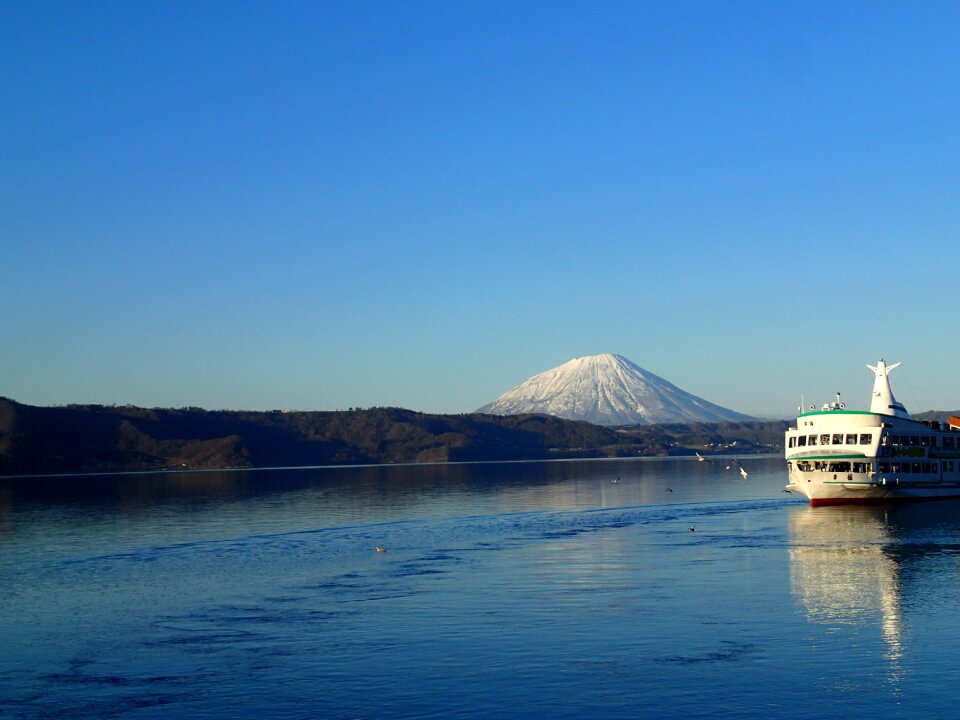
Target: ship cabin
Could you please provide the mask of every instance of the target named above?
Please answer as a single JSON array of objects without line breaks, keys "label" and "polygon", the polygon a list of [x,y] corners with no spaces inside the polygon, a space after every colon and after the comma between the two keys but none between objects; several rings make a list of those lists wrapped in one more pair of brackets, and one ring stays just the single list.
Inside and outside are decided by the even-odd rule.
[{"label": "ship cabin", "polygon": [[943,483],[960,483],[960,418],[952,417],[947,423],[924,421],[872,412],[847,410],[839,402],[798,415],[796,428],[787,430],[785,454],[791,482],[818,482],[872,485],[889,485]]}]

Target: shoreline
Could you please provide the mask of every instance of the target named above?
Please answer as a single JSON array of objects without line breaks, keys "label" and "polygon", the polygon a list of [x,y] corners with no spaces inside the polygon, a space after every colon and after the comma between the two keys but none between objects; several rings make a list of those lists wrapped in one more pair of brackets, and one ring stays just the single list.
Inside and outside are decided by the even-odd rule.
[{"label": "shoreline", "polygon": [[[696,455],[653,455],[646,456],[559,458],[425,462],[387,463],[287,466],[198,468],[145,470],[95,471],[55,473],[0,475],[0,482],[10,480],[97,477],[109,477],[125,475],[137,475],[201,474],[205,473],[322,470],[403,467],[427,467],[473,465],[547,463],[640,461],[644,462],[674,460],[696,461]],[[766,453],[750,453],[737,455],[730,453],[708,455],[704,457],[748,457],[765,458],[781,456],[777,451]]]}]

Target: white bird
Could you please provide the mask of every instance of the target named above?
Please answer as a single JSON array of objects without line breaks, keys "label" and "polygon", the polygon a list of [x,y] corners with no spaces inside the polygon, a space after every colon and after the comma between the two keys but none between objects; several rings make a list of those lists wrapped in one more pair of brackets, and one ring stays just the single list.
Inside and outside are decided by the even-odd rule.
[{"label": "white bird", "polygon": [[698,462],[712,462],[711,460],[707,458],[702,456],[699,452],[695,451],[695,452]]},{"label": "white bird", "polygon": [[382,546],[375,546],[375,549],[377,553],[382,553],[387,551],[387,548]]},{"label": "white bird", "polygon": [[610,480],[612,481],[610,482],[614,484],[619,483],[620,477],[619,475],[616,479]]},{"label": "white bird", "polygon": [[734,461],[739,469],[739,472],[743,479],[747,479],[748,475],[747,471],[745,469],[739,461],[736,460]]}]

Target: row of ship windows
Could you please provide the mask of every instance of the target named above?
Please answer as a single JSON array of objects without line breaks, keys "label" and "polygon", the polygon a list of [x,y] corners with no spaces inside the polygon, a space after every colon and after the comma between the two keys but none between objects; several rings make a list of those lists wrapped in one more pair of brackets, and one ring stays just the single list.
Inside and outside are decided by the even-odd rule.
[{"label": "row of ship windows", "polygon": [[[878,466],[880,473],[897,473],[901,474],[920,473],[939,473],[941,463],[933,462],[934,463],[903,462],[899,463],[895,462],[891,463],[881,462]],[[944,472],[953,472],[954,468],[954,461],[943,461],[942,468]]]},{"label": "row of ship windows", "polygon": [[[803,472],[818,471],[840,473],[846,472],[865,473],[870,470],[870,463],[862,462],[834,461],[799,461],[796,468]],[[935,462],[881,462],[878,466],[880,473],[916,474],[927,473],[939,473],[941,469],[941,463]],[[942,471],[947,472],[954,472],[954,460],[942,461]],[[789,470],[792,463],[788,463]]]},{"label": "row of ship windows", "polygon": [[[842,472],[867,473],[870,469],[870,463],[864,462],[834,461],[830,462],[824,461],[799,461],[797,464],[797,469],[803,472],[818,471],[839,473]],[[788,470],[792,464],[788,462]]]},{"label": "row of ship windows", "polygon": [[[910,435],[891,435],[883,437],[883,445],[889,444],[894,446],[931,447],[937,447],[937,440],[936,436],[921,435],[922,436]],[[947,448],[955,448],[955,438],[950,436],[944,436],[942,439],[942,447]]]},{"label": "row of ship windows", "polygon": [[[865,445],[871,444],[873,436],[869,433],[857,434],[824,433],[819,435],[813,434],[806,436],[794,436],[789,439],[789,447],[800,447],[822,445],[854,445],[858,444]],[[899,447],[937,447],[937,437],[929,435],[891,435],[882,437],[883,446],[889,445]],[[941,443],[943,448],[960,448],[960,441],[955,442],[955,437],[944,436]]]},{"label": "row of ship windows", "polygon": [[[800,447],[822,445],[854,445],[858,444],[858,434],[825,434],[818,435],[814,434],[807,436],[797,436],[789,438],[789,447]],[[868,445],[872,443],[872,434],[869,433],[859,434],[859,444],[864,445]]]}]

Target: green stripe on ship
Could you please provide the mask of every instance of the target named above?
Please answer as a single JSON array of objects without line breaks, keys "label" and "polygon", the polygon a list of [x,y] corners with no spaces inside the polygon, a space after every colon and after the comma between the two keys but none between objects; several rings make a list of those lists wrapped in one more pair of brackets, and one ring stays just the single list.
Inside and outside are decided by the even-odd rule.
[{"label": "green stripe on ship", "polygon": [[797,455],[788,457],[787,459],[793,461],[822,460],[862,459],[869,457],[864,454],[846,454],[844,455]]},{"label": "green stripe on ship", "polygon": [[818,411],[811,411],[799,415],[796,417],[806,417],[818,415],[874,415],[878,414],[868,411],[844,410],[822,410]]}]

